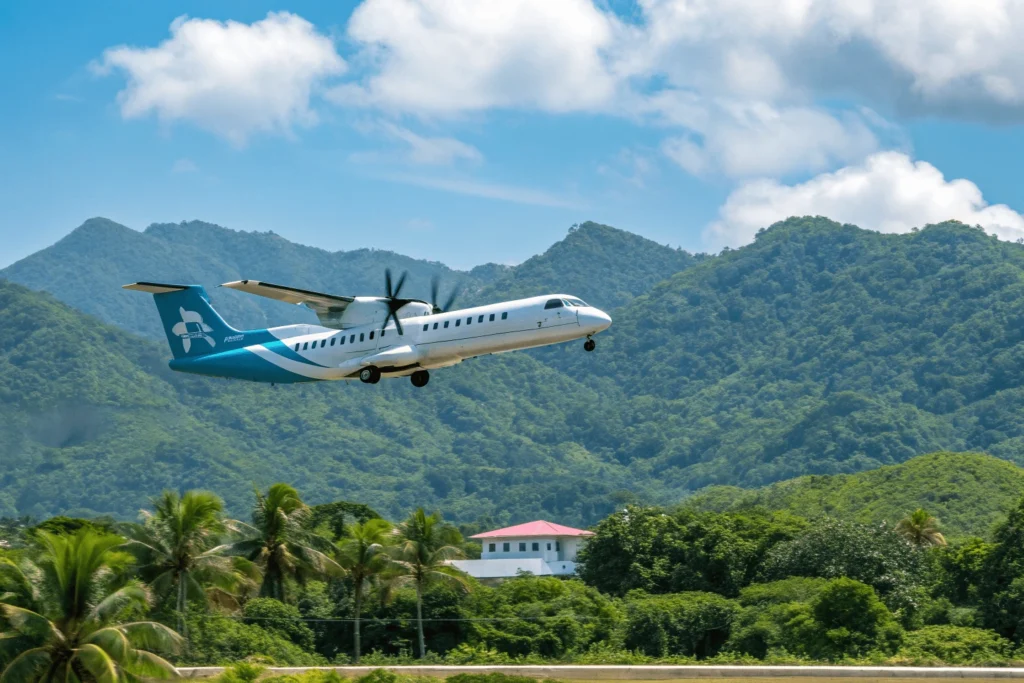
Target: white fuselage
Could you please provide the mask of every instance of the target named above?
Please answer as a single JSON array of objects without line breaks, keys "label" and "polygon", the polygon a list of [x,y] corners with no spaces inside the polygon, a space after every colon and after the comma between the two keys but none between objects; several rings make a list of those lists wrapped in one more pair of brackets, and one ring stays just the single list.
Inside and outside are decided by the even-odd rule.
[{"label": "white fuselage", "polygon": [[313,325],[293,325],[267,330],[298,357],[288,358],[257,345],[246,348],[284,369],[314,379],[355,379],[361,368],[371,366],[379,368],[384,376],[408,375],[420,369],[434,369],[453,365],[469,358],[563,342],[590,336],[607,328],[611,323],[610,316],[568,295],[548,295],[435,314],[429,313],[421,306],[409,306],[415,314],[407,316],[400,310],[398,314],[404,332],[400,335],[393,320],[382,330],[379,322],[339,330]]}]

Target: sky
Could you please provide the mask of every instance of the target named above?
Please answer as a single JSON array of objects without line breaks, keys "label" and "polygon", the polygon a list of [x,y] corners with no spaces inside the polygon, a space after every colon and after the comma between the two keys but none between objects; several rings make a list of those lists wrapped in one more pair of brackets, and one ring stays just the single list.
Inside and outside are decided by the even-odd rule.
[{"label": "sky", "polygon": [[273,231],[293,241],[329,249],[381,248],[464,268],[487,262],[517,264],[563,237],[572,224],[592,219],[693,251],[715,252],[749,243],[759,229],[791,215],[820,215],[881,231],[900,232],[949,218],[975,224],[1007,241],[1024,238],[1024,127],[1024,4],[1015,0],[778,0],[364,0],[360,2],[33,2],[10,0],[0,9],[0,187],[0,268],[55,242],[91,216],[103,216],[139,230],[152,223],[198,219],[241,230]]}]

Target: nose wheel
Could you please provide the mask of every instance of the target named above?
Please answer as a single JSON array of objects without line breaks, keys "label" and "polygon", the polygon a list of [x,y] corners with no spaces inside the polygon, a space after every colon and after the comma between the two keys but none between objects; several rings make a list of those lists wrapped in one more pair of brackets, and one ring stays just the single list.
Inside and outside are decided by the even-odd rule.
[{"label": "nose wheel", "polygon": [[585,341],[584,346],[585,351],[590,352],[594,351],[596,344],[594,340],[589,338]]},{"label": "nose wheel", "polygon": [[429,380],[429,373],[425,370],[420,370],[413,373],[410,377],[412,385],[417,388],[425,386]]},{"label": "nose wheel", "polygon": [[362,369],[359,374],[359,379],[364,383],[371,384],[375,384],[379,382],[381,377],[381,372],[376,366],[370,366]]}]

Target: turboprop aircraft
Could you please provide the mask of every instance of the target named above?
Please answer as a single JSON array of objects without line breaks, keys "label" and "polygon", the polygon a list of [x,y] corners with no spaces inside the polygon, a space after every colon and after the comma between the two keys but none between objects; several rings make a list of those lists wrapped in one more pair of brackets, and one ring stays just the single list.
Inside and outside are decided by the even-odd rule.
[{"label": "turboprop aircraft", "polygon": [[230,327],[213,308],[203,286],[135,282],[123,288],[153,294],[172,352],[171,369],[194,374],[272,383],[287,383],[357,379],[373,385],[383,377],[409,376],[414,387],[427,385],[430,370],[451,366],[470,358],[586,338],[584,349],[589,352],[596,347],[591,336],[609,327],[612,319],[605,313],[568,294],[552,294],[451,311],[455,291],[442,307],[437,304],[438,280],[432,282],[432,302],[399,297],[407,273],[392,287],[391,272],[385,271],[386,297],[338,296],[252,280],[224,283],[225,287],[310,308],[318,315],[320,325],[302,324],[243,331]]}]

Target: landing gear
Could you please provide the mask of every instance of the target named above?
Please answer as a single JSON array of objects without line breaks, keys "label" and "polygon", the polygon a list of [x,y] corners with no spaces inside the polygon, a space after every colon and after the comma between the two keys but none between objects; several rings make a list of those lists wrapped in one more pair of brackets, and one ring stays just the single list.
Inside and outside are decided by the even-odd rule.
[{"label": "landing gear", "polygon": [[374,366],[370,366],[362,369],[359,374],[359,378],[362,382],[370,384],[375,384],[379,382],[381,375],[380,369]]},{"label": "landing gear", "polygon": [[429,372],[425,370],[420,370],[413,373],[410,377],[411,383],[417,388],[425,386],[429,380]]},{"label": "landing gear", "polygon": [[594,351],[596,347],[596,342],[592,339],[588,338],[586,342],[584,343],[584,347],[585,351],[590,352]]}]

